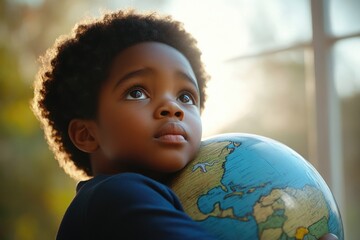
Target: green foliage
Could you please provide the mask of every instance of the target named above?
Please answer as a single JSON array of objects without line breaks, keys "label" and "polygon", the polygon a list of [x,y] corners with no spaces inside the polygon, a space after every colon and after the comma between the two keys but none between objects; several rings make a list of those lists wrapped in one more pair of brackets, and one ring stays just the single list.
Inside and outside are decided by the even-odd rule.
[{"label": "green foliage", "polygon": [[[53,238],[61,217],[73,195],[73,182],[61,172],[47,147],[38,124],[29,107],[29,101],[32,95],[31,87],[23,81],[15,54],[8,49],[0,47],[0,65],[2,66],[0,74],[0,163],[0,239],[46,239]],[[54,184],[60,180],[63,184]]]},{"label": "green foliage", "polygon": [[[0,197],[0,239],[53,239],[64,211],[74,195],[74,182],[61,171],[48,148],[38,123],[30,109],[30,100],[32,96],[32,80],[35,75],[35,71],[30,75],[24,75],[21,64],[27,64],[21,61],[21,55],[18,51],[25,46],[14,46],[12,41],[19,30],[17,28],[20,16],[11,16],[0,10],[0,25],[10,34],[2,36],[0,43]],[[9,9],[6,2],[0,1],[1,9]],[[21,12],[21,9],[13,9],[12,12]]]}]

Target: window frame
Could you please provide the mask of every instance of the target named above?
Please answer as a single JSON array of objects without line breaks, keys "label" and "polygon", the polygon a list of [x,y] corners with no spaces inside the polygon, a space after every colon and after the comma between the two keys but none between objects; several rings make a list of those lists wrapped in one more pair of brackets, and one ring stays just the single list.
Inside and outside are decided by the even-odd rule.
[{"label": "window frame", "polygon": [[261,57],[278,53],[300,49],[304,50],[306,78],[305,80],[307,96],[309,118],[308,141],[309,159],[325,180],[330,188],[336,200],[342,215],[343,222],[345,227],[345,201],[342,139],[340,99],[336,91],[334,78],[333,67],[333,50],[336,43],[343,40],[360,37],[360,31],[349,34],[334,36],[329,31],[330,27],[330,18],[329,1],[325,0],[309,0],[309,5],[311,13],[312,40],[302,42],[294,43],[287,46],[259,51],[251,54],[237,56],[226,61],[230,62],[257,57]]}]

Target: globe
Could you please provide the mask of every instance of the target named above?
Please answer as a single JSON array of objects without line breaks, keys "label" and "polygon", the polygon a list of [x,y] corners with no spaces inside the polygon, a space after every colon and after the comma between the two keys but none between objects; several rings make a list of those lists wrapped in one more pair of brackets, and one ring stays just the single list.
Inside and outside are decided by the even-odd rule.
[{"label": "globe", "polygon": [[344,238],[342,222],[335,200],[329,188],[323,179],[313,166],[292,149],[274,140],[257,135],[235,133],[219,135],[203,140],[197,157],[172,179],[169,185],[178,196],[187,214],[201,225],[209,232],[219,239],[283,239],[317,239],[327,233],[333,233],[340,239]]}]

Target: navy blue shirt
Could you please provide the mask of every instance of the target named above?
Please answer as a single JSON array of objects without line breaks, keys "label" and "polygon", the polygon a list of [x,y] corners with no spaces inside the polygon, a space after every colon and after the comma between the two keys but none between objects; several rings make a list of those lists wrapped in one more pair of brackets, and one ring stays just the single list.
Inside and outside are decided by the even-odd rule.
[{"label": "navy blue shirt", "polygon": [[64,216],[59,229],[57,237],[58,240],[85,239],[198,239],[213,239],[195,222],[184,212],[180,203],[176,195],[167,186],[142,175],[133,173],[123,173],[115,175],[100,175],[88,181],[80,182],[77,188],[77,194],[68,208]]}]

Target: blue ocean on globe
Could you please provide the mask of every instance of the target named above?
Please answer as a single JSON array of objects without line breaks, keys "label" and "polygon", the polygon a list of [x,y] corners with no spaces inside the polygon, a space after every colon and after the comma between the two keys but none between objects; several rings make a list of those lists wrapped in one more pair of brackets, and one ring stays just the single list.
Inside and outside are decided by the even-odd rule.
[{"label": "blue ocean on globe", "polygon": [[343,240],[343,228],[341,218],[334,197],[323,179],[311,164],[290,148],[274,140],[257,135],[243,134],[236,133],[219,135],[203,141],[199,156],[184,169],[171,186],[178,195],[187,213],[207,230],[220,239],[317,239],[326,233],[331,232]]}]

